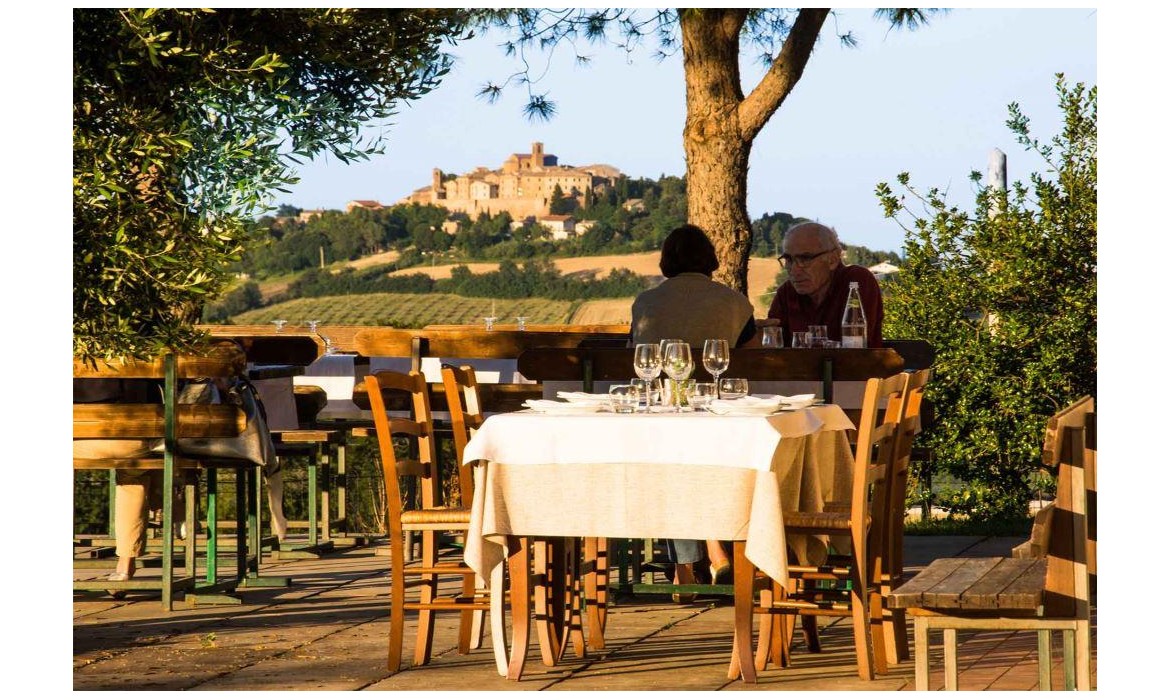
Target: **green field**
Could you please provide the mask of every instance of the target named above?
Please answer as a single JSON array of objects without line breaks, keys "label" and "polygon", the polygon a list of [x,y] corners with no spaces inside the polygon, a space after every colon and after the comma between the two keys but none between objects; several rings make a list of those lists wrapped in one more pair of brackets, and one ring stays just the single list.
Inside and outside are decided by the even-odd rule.
[{"label": "green field", "polygon": [[231,319],[238,324],[264,324],[280,318],[298,323],[306,319],[317,320],[324,324],[353,325],[378,325],[419,328],[432,324],[457,324],[480,323],[484,316],[495,315],[500,323],[515,323],[515,316],[525,316],[532,324],[555,324],[568,323],[581,302],[559,301],[537,298],[495,300],[444,294],[377,293],[373,294],[302,298],[242,313]]}]

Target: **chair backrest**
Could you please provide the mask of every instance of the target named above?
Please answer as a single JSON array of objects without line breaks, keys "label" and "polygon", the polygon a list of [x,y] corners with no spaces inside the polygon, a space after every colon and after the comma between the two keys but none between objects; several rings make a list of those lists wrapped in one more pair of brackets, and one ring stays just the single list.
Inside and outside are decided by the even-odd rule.
[{"label": "chair backrest", "polygon": [[[410,477],[416,479],[423,509],[434,508],[441,504],[441,489],[437,465],[428,388],[423,376],[415,371],[404,373],[385,370],[367,376],[365,382],[374,420],[383,472],[387,501],[388,532],[392,538],[402,536],[401,516],[406,500],[399,484],[399,477]],[[392,393],[403,392],[410,396],[410,418],[388,415],[382,392]],[[407,439],[408,455],[402,459],[396,456],[394,441],[395,437]]]},{"label": "chair backrest", "polygon": [[[1090,495],[1095,507],[1096,417],[1094,400],[1090,397],[1084,397],[1050,419],[1046,428],[1042,457],[1045,464],[1057,470],[1057,491],[1048,531],[1047,562],[1044,603],[1046,616],[1087,618],[1089,605],[1090,541],[1090,521],[1094,519],[1089,507]],[[1095,561],[1095,541],[1091,552]]]},{"label": "chair backrest", "polygon": [[482,425],[484,418],[474,371],[470,366],[457,367],[444,363],[441,369],[447,405],[450,415],[459,477],[461,502],[463,507],[470,507],[472,500],[473,481],[471,465],[464,465],[463,455],[465,447],[476,430]]},{"label": "chair backrest", "polygon": [[[865,543],[866,553],[856,555],[878,571],[883,565],[885,545],[889,534],[888,519],[889,477],[894,456],[902,409],[896,409],[894,420],[886,421],[881,404],[903,406],[907,374],[899,373],[885,378],[870,378],[866,383],[857,435],[850,503],[851,521],[854,543]],[[866,528],[867,515],[870,522],[867,533]]]}]

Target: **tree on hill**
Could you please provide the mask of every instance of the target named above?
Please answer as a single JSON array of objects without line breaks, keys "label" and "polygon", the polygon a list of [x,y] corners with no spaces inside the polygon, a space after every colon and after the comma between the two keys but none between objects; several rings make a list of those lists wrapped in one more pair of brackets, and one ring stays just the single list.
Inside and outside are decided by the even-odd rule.
[{"label": "tree on hill", "polygon": [[1044,145],[1029,132],[1028,121],[1015,104],[1009,105],[1009,126],[1025,149],[1039,153],[1048,165],[1048,174],[1033,173],[1028,184],[1017,182],[1007,191],[981,185],[973,214],[948,207],[937,187],[922,192],[910,186],[906,172],[897,178],[905,194],[897,194],[884,182],[877,189],[887,216],[903,223],[906,232],[905,257],[898,277],[887,286],[885,321],[888,337],[922,338],[936,347],[935,374],[926,394],[936,407],[937,419],[921,440],[934,451],[934,465],[966,483],[960,492],[945,495],[942,504],[979,519],[1025,514],[1030,496],[1029,478],[1040,465],[1040,447],[1047,418],[1082,395],[1096,395],[1097,345],[1097,176],[1096,87],[1068,86],[1058,75],[1057,90],[1064,116],[1062,132]]},{"label": "tree on hill", "polygon": [[[746,204],[748,162],[754,139],[799,82],[830,9],[818,8],[790,9],[773,8],[665,9],[661,10],[585,9],[548,10],[527,8],[485,12],[483,23],[505,28],[512,36],[504,50],[518,55],[526,67],[514,77],[528,86],[530,99],[524,111],[529,117],[550,118],[557,108],[547,94],[534,94],[528,73],[526,50],[546,50],[581,39],[597,43],[606,42],[610,28],[617,26],[625,49],[630,50],[648,35],[656,36],[662,55],[682,50],[686,89],[686,120],[683,137],[689,187],[687,198],[688,220],[704,229],[711,237],[721,264],[716,278],[743,292],[747,292],[747,265],[753,234]],[[754,47],[769,67],[762,80],[745,96],[741,87],[740,55],[742,46]],[[926,9],[883,9],[876,12],[897,27],[914,28],[926,22]],[[488,83],[480,93],[492,100],[502,91],[501,85]],[[849,33],[840,38],[848,46],[857,43]],[[588,58],[578,54],[578,61],[587,62]]]},{"label": "tree on hill", "polygon": [[577,199],[572,196],[566,195],[558,183],[554,188],[553,192],[549,200],[549,213],[555,215],[562,215],[571,214],[575,212],[578,206]]},{"label": "tree on hill", "polygon": [[346,162],[380,151],[380,140],[366,141],[361,126],[391,116],[402,101],[415,99],[433,89],[452,64],[442,44],[463,35],[467,11],[437,9],[82,9],[73,11],[73,310],[74,356],[85,359],[150,356],[166,348],[183,350],[201,338],[191,324],[199,319],[201,306],[224,290],[256,215],[270,208],[269,197],[296,180],[291,165],[325,151]]}]

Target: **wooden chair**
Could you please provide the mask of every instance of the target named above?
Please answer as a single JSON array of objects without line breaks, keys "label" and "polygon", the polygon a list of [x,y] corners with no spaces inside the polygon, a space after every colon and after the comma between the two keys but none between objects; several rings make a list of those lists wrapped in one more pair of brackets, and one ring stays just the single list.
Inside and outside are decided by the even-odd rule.
[{"label": "wooden chair", "polygon": [[[441,370],[447,406],[450,414],[459,485],[461,507],[470,509],[473,497],[473,480],[472,467],[463,463],[464,450],[471,437],[484,421],[474,370],[470,366],[459,367],[443,364]],[[459,644],[461,653],[480,646],[482,635],[483,611],[466,610],[462,613]],[[483,583],[465,580],[463,595],[474,595],[475,586]]]},{"label": "wooden chair", "polygon": [[879,420],[881,402],[902,406],[908,376],[901,373],[883,379],[871,378],[866,384],[855,454],[849,510],[829,509],[819,513],[797,512],[785,514],[785,533],[789,535],[827,536],[848,539],[849,553],[819,566],[790,565],[786,588],[780,582],[765,580],[768,586],[760,595],[760,605],[752,611],[764,615],[755,662],[756,670],[763,670],[769,658],[778,665],[784,662],[790,620],[785,615],[848,617],[852,619],[858,674],[864,680],[873,680],[875,672],[886,673],[888,669],[882,624],[880,578],[886,552],[889,474],[899,427],[898,421]]},{"label": "wooden chair", "polygon": [[[475,573],[461,561],[440,561],[438,535],[442,531],[468,531],[470,518],[470,509],[442,506],[440,477],[435,452],[428,387],[422,375],[414,371],[407,374],[383,370],[365,378],[365,383],[373,415],[383,470],[387,503],[387,528],[391,550],[391,621],[388,668],[392,674],[398,672],[400,666],[406,610],[419,610],[418,631],[414,657],[415,666],[429,663],[436,611],[493,611],[493,635],[502,635],[502,608],[493,609],[487,592],[475,588]],[[411,403],[410,418],[388,416],[382,392],[403,392],[409,395]],[[421,533],[422,555],[419,564],[406,565],[405,532]],[[462,595],[446,598],[438,597],[439,576],[457,577],[462,580]],[[399,479],[414,479],[422,507],[412,509],[404,500]],[[418,602],[406,602],[407,576],[418,578]],[[395,454],[394,438],[406,438],[411,456],[400,459]],[[460,651],[466,653],[471,631],[461,631]]]},{"label": "wooden chair", "polygon": [[[893,398],[887,402],[882,423],[897,425],[896,440],[886,492],[888,534],[885,539],[885,553],[881,559],[882,568],[877,574],[882,596],[882,613],[887,663],[898,663],[909,659],[909,652],[906,619],[904,610],[888,608],[889,593],[903,582],[903,553],[905,522],[905,504],[910,462],[914,439],[922,430],[921,414],[924,389],[932,374],[930,368],[907,373],[907,385],[903,396]],[[801,616],[802,626],[809,652],[820,652],[820,647],[817,627],[814,616]],[[826,503],[826,509],[847,512],[850,508],[850,503]],[[781,649],[781,663],[788,663],[787,649]],[[784,639],[791,643],[791,630],[786,628]]]},{"label": "wooden chair", "polygon": [[[537,541],[533,565],[537,572],[534,615],[547,623],[537,627],[541,642],[542,660],[549,666],[559,660],[569,638],[573,641],[579,655],[584,655],[584,641],[580,617],[577,612],[575,580],[565,562],[575,556],[575,547],[563,548],[560,543]],[[471,465],[464,464],[463,454],[468,441],[485,420],[474,369],[470,366],[455,367],[444,363],[441,370],[448,409],[450,413],[456,454],[462,503],[469,508],[473,497],[473,477]],[[477,648],[482,631],[482,613],[467,611],[461,623],[461,649],[466,635],[468,644]],[[599,597],[604,606],[604,594]],[[560,584],[569,583],[569,589]]]},{"label": "wooden chair", "polygon": [[914,440],[922,431],[922,410],[925,387],[934,374],[930,368],[908,373],[907,384],[901,403],[891,401],[887,406],[884,422],[897,422],[898,427],[890,474],[887,501],[889,527],[880,583],[883,604],[882,611],[887,660],[891,663],[899,663],[910,658],[905,610],[890,608],[888,604],[890,593],[904,582],[904,563],[903,559],[907,485]]},{"label": "wooden chair", "polygon": [[1088,504],[1095,497],[1096,421],[1093,398],[1086,396],[1053,417],[1046,428],[1043,463],[1057,469],[1057,492],[1054,510],[1044,515],[1047,525],[1038,522],[1038,533],[1048,544],[1039,543],[1046,555],[1035,559],[1021,557],[950,558],[937,560],[891,594],[890,605],[915,617],[915,682],[917,690],[929,690],[929,631],[943,630],[944,683],[947,690],[958,689],[957,630],[1036,630],[1038,634],[1040,688],[1051,689],[1051,630],[1063,630],[1065,685],[1080,690],[1090,690],[1090,605]]}]

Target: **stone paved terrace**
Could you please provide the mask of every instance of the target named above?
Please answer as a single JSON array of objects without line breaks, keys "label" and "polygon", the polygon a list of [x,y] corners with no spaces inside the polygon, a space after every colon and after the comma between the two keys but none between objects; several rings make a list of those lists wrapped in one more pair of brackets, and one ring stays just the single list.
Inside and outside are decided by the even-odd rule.
[{"label": "stone paved terrace", "polygon": [[[754,687],[725,679],[731,647],[732,611],[729,598],[701,597],[689,606],[671,603],[668,597],[648,595],[621,601],[611,609],[605,650],[583,661],[568,651],[563,662],[553,669],[542,666],[534,640],[524,680],[513,683],[497,676],[486,634],[484,647],[464,657],[454,652],[458,614],[439,614],[432,664],[388,676],[385,666],[388,626],[388,558],[365,546],[318,558],[265,561],[264,572],[293,576],[293,588],[244,590],[245,605],[183,608],[164,614],[155,593],[132,593],[120,602],[103,595],[75,593],[73,608],[73,689],[78,690],[580,690],[913,690],[913,662],[906,661],[871,683],[856,678],[848,620],[835,620],[822,627],[823,653],[809,654],[798,637],[791,668],[765,670]],[[960,689],[1023,690],[1038,689],[1035,633],[960,633]],[[1016,540],[969,537],[908,537],[907,566],[913,572],[936,557],[1005,555]],[[942,688],[941,638],[935,638],[932,653],[932,686]],[[410,658],[414,631],[408,617],[406,658]],[[100,569],[75,570],[77,577],[100,575]],[[1059,653],[1053,681],[1060,683]],[[1096,675],[1096,646],[1094,641],[1094,688]]]}]

